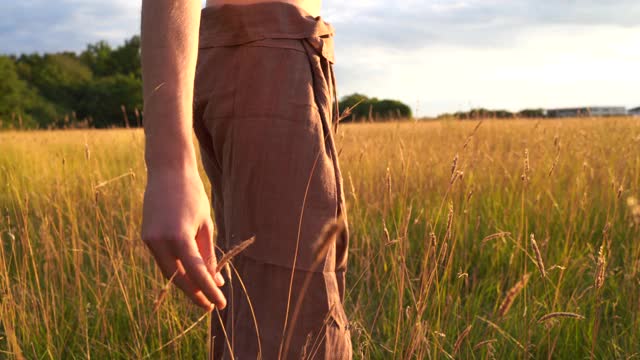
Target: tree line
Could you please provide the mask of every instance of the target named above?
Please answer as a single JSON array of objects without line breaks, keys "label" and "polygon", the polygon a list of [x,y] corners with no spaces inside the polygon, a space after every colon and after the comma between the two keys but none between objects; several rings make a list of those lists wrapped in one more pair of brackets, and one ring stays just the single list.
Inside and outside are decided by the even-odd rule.
[{"label": "tree line", "polygon": [[339,105],[341,111],[349,110],[350,114],[343,119],[344,122],[369,121],[383,121],[393,119],[407,119],[412,118],[412,112],[409,106],[397,100],[370,98],[362,94],[355,93],[350,95],[345,96],[340,100]]},{"label": "tree line", "polygon": [[140,36],[134,36],[118,47],[114,48],[104,41],[89,45],[82,53],[68,52],[49,54],[24,54],[17,56],[0,56],[0,128],[47,128],[133,126],[141,121],[140,112],[142,105],[142,87],[140,61]]},{"label": "tree line", "polygon": [[443,119],[452,118],[460,120],[479,119],[500,119],[523,118],[545,118],[547,115],[544,109],[526,109],[516,112],[512,112],[505,110],[493,110],[482,108],[477,108],[469,111],[463,112],[447,113],[439,115],[437,119]]},{"label": "tree line", "polygon": [[[81,53],[67,52],[44,54],[0,55],[0,128],[26,129],[33,128],[109,127],[140,126],[142,122],[142,86],[140,56],[140,36],[134,36],[115,48],[103,41],[88,45]],[[343,121],[364,120],[374,121],[395,118],[411,118],[411,109],[406,105],[394,100],[380,100],[360,94],[353,94],[341,98],[340,109],[352,108],[351,114]]]}]

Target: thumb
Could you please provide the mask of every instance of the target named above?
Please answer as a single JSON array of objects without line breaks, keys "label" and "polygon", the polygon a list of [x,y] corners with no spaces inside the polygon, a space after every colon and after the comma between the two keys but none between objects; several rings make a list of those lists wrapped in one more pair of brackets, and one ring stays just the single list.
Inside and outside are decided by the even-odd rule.
[{"label": "thumb", "polygon": [[221,274],[216,272],[217,260],[216,261],[215,250],[213,239],[214,227],[213,222],[210,217],[207,217],[203,224],[199,228],[195,238],[198,249],[202,258],[204,259],[206,268],[213,278],[217,286],[223,286],[225,282]]}]

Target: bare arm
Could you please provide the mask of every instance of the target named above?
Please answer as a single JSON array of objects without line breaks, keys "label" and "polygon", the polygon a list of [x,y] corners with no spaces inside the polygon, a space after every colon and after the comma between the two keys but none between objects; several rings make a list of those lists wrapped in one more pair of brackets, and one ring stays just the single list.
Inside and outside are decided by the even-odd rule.
[{"label": "bare arm", "polygon": [[191,118],[195,64],[197,53],[197,39],[200,5],[198,1],[190,0],[144,0],[142,4],[142,62],[145,108],[146,159],[148,166],[154,170],[158,167],[174,167],[197,166],[192,139],[192,122]]},{"label": "bare arm", "polygon": [[214,303],[220,309],[227,304],[219,288],[223,283],[221,275],[215,272],[215,256],[213,244],[213,224],[211,219],[209,202],[199,175],[192,136],[192,105],[200,10],[200,0],[142,0],[142,65],[144,100],[145,159],[147,164],[148,180],[144,199],[142,237],[154,256],[165,277],[170,278],[179,287],[197,304],[209,310]]}]

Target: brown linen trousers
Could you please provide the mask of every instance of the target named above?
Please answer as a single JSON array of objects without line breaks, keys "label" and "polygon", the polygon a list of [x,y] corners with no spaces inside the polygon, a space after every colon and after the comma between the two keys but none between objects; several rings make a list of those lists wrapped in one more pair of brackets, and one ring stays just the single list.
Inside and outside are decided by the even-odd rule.
[{"label": "brown linen trousers", "polygon": [[291,4],[274,2],[248,5],[227,5],[202,9],[194,95],[194,126],[206,172],[212,184],[213,211],[217,230],[216,246],[225,251],[255,235],[256,242],[234,259],[223,290],[229,306],[211,319],[210,359],[352,359],[349,325],[343,306],[348,246],[348,230],[341,232],[324,257],[313,263],[319,252],[319,238],[326,223],[342,219],[346,223],[346,211],[334,137],[338,120],[335,84],[332,26]]}]

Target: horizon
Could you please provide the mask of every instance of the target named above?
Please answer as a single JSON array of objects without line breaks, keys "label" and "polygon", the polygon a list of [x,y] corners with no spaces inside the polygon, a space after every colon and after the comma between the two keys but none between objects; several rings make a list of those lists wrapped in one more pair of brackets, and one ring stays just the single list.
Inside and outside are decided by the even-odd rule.
[{"label": "horizon", "polygon": [[[428,117],[480,108],[515,112],[525,109],[549,109],[579,107],[624,107],[628,109],[640,106],[637,90],[640,74],[636,69],[640,59],[640,4],[630,0],[621,0],[608,4],[600,4],[592,0],[569,3],[563,2],[523,0],[509,2],[504,0],[434,1],[407,0],[390,3],[374,0],[343,4],[333,0],[324,0],[322,16],[336,28],[336,69],[339,97],[356,92],[381,99],[397,99],[410,106],[416,117]],[[54,5],[40,0],[32,2],[7,4],[0,18],[0,53],[12,56],[25,53],[80,52],[88,45],[103,40],[115,47],[139,32],[140,3],[118,0],[105,4],[81,0]]]}]

